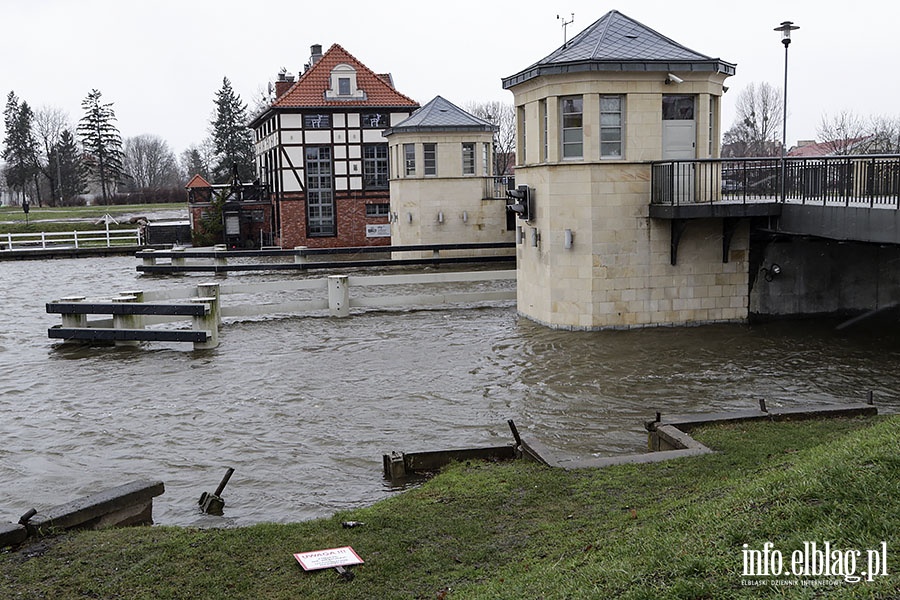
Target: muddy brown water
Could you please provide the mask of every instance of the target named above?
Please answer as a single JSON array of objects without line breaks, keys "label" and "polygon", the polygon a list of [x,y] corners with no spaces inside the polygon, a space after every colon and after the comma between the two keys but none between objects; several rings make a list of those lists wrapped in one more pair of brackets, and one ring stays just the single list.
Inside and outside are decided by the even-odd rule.
[{"label": "muddy brown water", "polygon": [[[836,331],[834,320],[596,332],[555,331],[518,317],[513,303],[431,310],[372,311],[341,320],[324,317],[262,318],[224,323],[218,349],[194,352],[188,345],[149,344],[139,348],[66,348],[47,338],[46,328],[59,323],[59,315],[46,315],[44,303],[69,295],[110,295],[122,290],[184,287],[208,280],[209,276],[157,277],[137,274],[133,257],[0,262],[0,520],[15,521],[31,507],[41,509],[136,479],[161,479],[167,492],[155,500],[155,522],[182,525],[244,524],[303,520],[370,503],[396,492],[381,477],[381,454],[495,445],[512,441],[506,421],[514,419],[523,437],[537,440],[562,455],[599,456],[643,451],[647,445],[642,423],[656,413],[694,413],[756,407],[761,397],[771,406],[797,406],[863,400],[868,389],[888,411],[900,409],[900,339],[894,319]],[[214,490],[228,466],[236,470],[222,496],[226,499],[225,518],[200,516],[196,503],[202,492]],[[232,275],[227,281],[274,280],[291,277],[284,273]]]}]

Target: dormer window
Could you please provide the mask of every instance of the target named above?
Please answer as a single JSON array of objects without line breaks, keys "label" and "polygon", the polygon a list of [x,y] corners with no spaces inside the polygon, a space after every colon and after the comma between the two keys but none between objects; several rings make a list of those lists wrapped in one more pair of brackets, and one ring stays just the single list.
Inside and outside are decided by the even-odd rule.
[{"label": "dormer window", "polygon": [[330,76],[330,88],[325,91],[325,98],[328,100],[365,100],[366,96],[365,92],[357,86],[357,72],[353,66],[343,63],[335,66],[332,70]]}]

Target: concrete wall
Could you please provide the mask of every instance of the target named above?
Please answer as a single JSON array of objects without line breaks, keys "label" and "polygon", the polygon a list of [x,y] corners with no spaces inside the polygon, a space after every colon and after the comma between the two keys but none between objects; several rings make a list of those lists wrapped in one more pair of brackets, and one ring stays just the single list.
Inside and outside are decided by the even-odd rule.
[{"label": "concrete wall", "polygon": [[110,489],[41,511],[31,511],[22,517],[19,524],[0,524],[0,547],[20,544],[32,535],[46,535],[74,528],[85,529],[98,529],[102,528],[152,524],[152,510],[153,498],[164,493],[164,485],[162,481],[148,480],[139,480]]},{"label": "concrete wall", "polygon": [[[750,293],[750,313],[762,317],[805,315],[850,314],[884,307],[900,301],[900,247],[815,239],[791,238],[775,242],[754,244],[754,261],[753,284]],[[772,263],[780,265],[781,273],[767,282],[764,269],[771,269]]]},{"label": "concrete wall", "polygon": [[[733,237],[728,263],[722,263],[722,219],[692,220],[684,232],[678,250],[678,264],[670,265],[670,221],[649,218],[649,164],[603,164],[530,167],[517,172],[533,186],[537,216],[533,223],[525,224],[524,243],[517,245],[518,309],[527,317],[556,328],[591,329],[716,322],[745,320],[748,313],[749,224],[743,223]],[[572,230],[573,248],[564,249],[565,229]],[[532,244],[537,231],[537,246]]]}]

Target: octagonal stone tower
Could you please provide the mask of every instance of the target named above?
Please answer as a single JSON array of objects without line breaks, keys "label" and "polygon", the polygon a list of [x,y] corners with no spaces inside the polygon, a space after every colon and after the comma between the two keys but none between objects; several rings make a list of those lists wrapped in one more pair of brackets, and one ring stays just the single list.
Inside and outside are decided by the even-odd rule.
[{"label": "octagonal stone tower", "polygon": [[725,78],[734,74],[736,65],[695,52],[616,11],[611,11],[545,58],[502,81],[514,95],[518,126],[516,182],[531,187],[536,212],[531,222],[518,221],[523,230],[517,248],[518,310],[523,316],[555,328],[596,329],[734,321],[747,319],[749,227],[745,221],[734,229],[724,261],[722,218],[691,221],[691,235],[681,239],[677,264],[672,264],[672,222],[650,217],[651,161],[717,158],[719,154],[720,104]]}]

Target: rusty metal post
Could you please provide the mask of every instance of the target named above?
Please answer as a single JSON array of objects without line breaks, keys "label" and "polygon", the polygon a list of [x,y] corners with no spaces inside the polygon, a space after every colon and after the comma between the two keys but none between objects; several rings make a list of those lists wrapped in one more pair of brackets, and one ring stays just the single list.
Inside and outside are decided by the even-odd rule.
[{"label": "rusty metal post", "polygon": [[221,497],[225,487],[230,479],[234,471],[234,468],[228,468],[226,473],[213,494],[205,492],[202,494],[198,502],[203,513],[219,516],[223,515],[225,502]]}]

